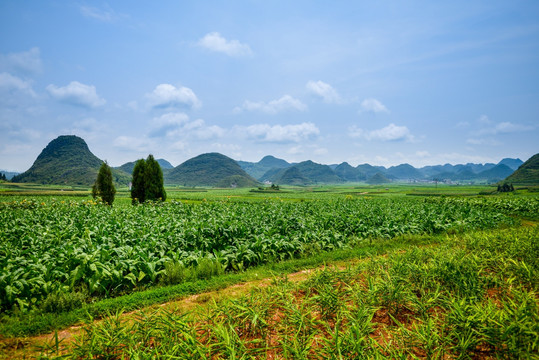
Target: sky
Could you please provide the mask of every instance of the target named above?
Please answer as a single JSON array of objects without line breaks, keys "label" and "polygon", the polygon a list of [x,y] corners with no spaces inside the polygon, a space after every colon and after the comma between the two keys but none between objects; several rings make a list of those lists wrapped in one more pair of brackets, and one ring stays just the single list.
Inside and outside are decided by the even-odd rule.
[{"label": "sky", "polygon": [[26,171],[49,142],[62,134],[82,136],[93,153],[115,167],[151,154],[177,165],[201,153],[218,152],[237,160],[257,162],[267,154],[293,162],[309,160],[325,164],[347,162],[354,166],[364,163],[387,166],[408,163],[418,167],[425,165],[498,162],[504,157],[527,159],[539,151],[539,1],[529,1],[265,1],[72,1],[4,0],[0,2],[0,170]]}]

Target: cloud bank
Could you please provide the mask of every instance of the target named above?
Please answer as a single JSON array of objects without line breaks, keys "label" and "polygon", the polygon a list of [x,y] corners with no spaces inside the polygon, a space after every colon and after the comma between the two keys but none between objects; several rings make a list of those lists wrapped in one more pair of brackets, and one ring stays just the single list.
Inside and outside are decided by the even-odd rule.
[{"label": "cloud bank", "polygon": [[97,94],[95,86],[83,84],[77,81],[73,81],[65,86],[61,87],[51,84],[45,88],[52,97],[61,102],[77,106],[81,106],[91,108],[99,107],[105,104],[106,100],[102,98]]},{"label": "cloud bank", "polygon": [[245,127],[236,127],[236,130],[245,138],[261,142],[280,143],[300,142],[317,136],[320,132],[314,123],[305,122],[304,123],[292,125],[280,125],[256,124]]},{"label": "cloud bank", "polygon": [[253,52],[247,44],[243,44],[236,40],[228,40],[221,36],[220,32],[212,32],[207,34],[201,39],[197,43],[197,45],[204,48],[214,52],[220,52],[232,57],[252,56]]},{"label": "cloud bank", "polygon": [[367,140],[392,141],[413,141],[414,137],[406,126],[398,126],[392,123],[387,126],[383,128],[369,131],[353,126],[349,129],[349,133],[351,137],[356,138],[362,138]]},{"label": "cloud bank", "polygon": [[361,102],[361,106],[360,113],[362,112],[383,113],[389,113],[389,111],[385,105],[381,102],[378,100],[374,98],[369,98],[367,99],[366,99]]},{"label": "cloud bank", "polygon": [[307,110],[307,106],[299,100],[289,95],[285,95],[281,97],[281,98],[267,102],[254,102],[246,100],[241,107],[235,107],[234,112],[238,113],[242,111],[260,111],[269,114],[274,114],[285,111],[290,110],[305,111]]},{"label": "cloud bank", "polygon": [[184,87],[176,87],[172,84],[158,84],[152,93],[146,94],[151,106],[157,108],[184,107],[200,108],[202,104],[195,94],[190,88]]},{"label": "cloud bank", "polygon": [[318,97],[322,98],[325,103],[342,103],[343,101],[342,99],[335,89],[330,85],[322,81],[309,81],[306,85],[308,92]]}]

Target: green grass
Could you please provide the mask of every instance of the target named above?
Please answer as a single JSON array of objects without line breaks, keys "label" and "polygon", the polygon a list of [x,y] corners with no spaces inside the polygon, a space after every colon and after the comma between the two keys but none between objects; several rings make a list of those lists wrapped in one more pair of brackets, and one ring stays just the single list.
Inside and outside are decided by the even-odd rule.
[{"label": "green grass", "polygon": [[[463,235],[448,236],[429,246],[407,244],[404,252],[401,246],[381,249],[387,256],[373,256],[342,269],[329,266],[316,271],[305,281],[297,283],[288,281],[286,277],[276,277],[271,286],[251,290],[249,294],[212,302],[191,312],[164,310],[141,314],[132,322],[123,321],[120,311],[100,324],[87,324],[80,339],[72,346],[63,350],[65,358],[147,358],[151,357],[174,358],[276,358],[317,359],[408,358],[444,359],[449,358],[537,358],[539,354],[539,319],[537,301],[539,263],[537,259],[539,230],[535,227],[474,232]],[[44,352],[54,358],[63,348],[53,342]]]},{"label": "green grass", "polygon": [[85,304],[79,308],[63,312],[47,312],[36,309],[27,313],[17,313],[1,318],[0,325],[0,334],[7,337],[20,336],[28,336],[45,333],[64,328],[81,322],[90,318],[99,318],[107,314],[123,311],[130,311],[194,294],[221,289],[236,284],[266,278],[284,276],[291,273],[306,269],[314,268],[325,264],[352,259],[359,259],[378,255],[394,249],[401,249],[413,245],[424,245],[439,242],[442,236],[433,236],[418,235],[398,237],[390,241],[384,240],[366,241],[350,249],[325,252],[305,258],[283,261],[252,268],[242,272],[230,273],[199,280],[195,272],[186,281],[176,285],[168,286],[161,286],[151,289],[135,292],[114,298],[100,300],[94,303]]}]

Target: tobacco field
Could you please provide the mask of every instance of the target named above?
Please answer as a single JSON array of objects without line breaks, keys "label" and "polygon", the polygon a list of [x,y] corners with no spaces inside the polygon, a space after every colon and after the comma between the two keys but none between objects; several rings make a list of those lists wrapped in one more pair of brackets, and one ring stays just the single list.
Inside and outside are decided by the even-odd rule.
[{"label": "tobacco field", "polygon": [[50,311],[63,310],[57,299],[66,293],[81,294],[83,302],[91,298],[108,297],[159,284],[173,284],[194,276],[203,278],[229,271],[240,271],[253,266],[344,248],[375,238],[392,238],[407,234],[460,233],[471,230],[510,226],[520,221],[508,215],[516,213],[537,213],[538,202],[535,198],[491,204],[466,199],[380,198],[357,199],[349,198],[332,200],[285,201],[275,200],[254,203],[237,201],[215,201],[187,204],[179,202],[111,207],[85,200],[25,200],[5,201],[0,204],[0,302],[1,312],[22,311],[38,306],[51,307]]}]

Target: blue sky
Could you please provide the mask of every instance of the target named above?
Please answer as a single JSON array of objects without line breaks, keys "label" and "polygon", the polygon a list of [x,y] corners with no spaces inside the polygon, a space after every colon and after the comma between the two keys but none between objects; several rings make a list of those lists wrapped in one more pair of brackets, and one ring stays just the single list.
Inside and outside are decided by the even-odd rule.
[{"label": "blue sky", "polygon": [[115,166],[152,154],[176,165],[201,153],[218,151],[237,160],[256,161],[269,154],[291,161],[311,160],[327,164],[346,161],[355,166],[364,162],[385,166],[407,163],[417,166],[448,163],[497,162],[507,156],[525,160],[539,151],[539,1],[196,1],[23,1],[5,0],[0,3],[0,169],[22,171],[28,169],[47,143],[61,134],[75,134],[85,139],[93,153]]}]

